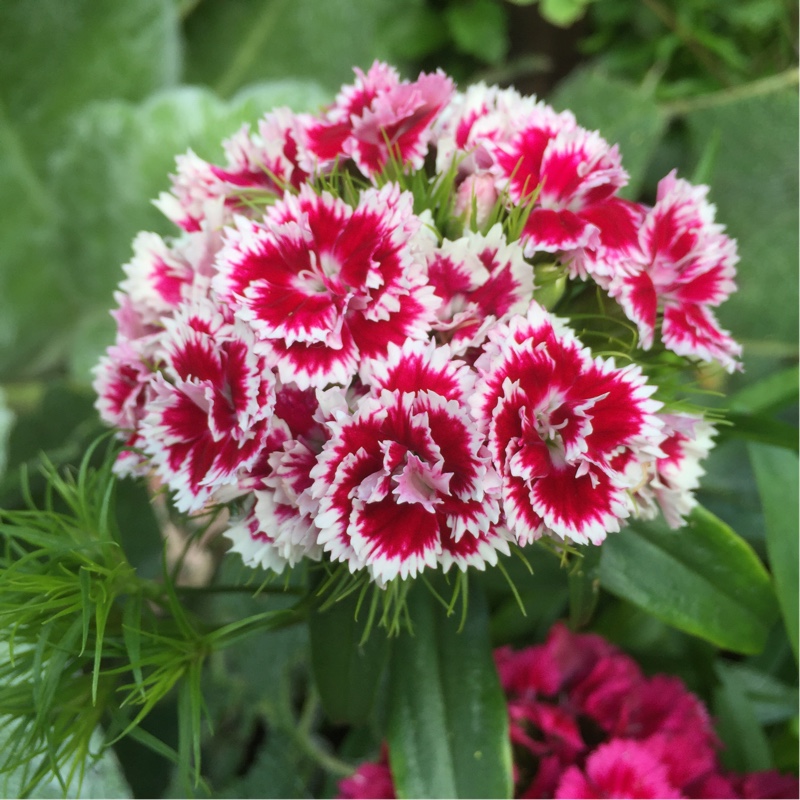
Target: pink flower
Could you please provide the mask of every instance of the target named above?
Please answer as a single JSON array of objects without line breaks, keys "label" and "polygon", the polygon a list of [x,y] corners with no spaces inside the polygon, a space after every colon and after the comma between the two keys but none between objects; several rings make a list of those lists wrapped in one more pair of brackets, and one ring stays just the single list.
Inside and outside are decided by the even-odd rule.
[{"label": "pink flower", "polygon": [[635,365],[617,369],[612,361],[592,357],[571,334],[534,302],[527,317],[513,317],[509,323],[494,326],[476,366],[481,377],[471,400],[480,429],[486,432],[493,464],[502,479],[502,496],[507,524],[523,545],[548,534],[582,543],[600,544],[608,532],[619,530],[621,521],[630,514],[629,479],[613,467],[613,459],[627,449],[643,464],[660,454],[661,424],[654,413],[661,405],[649,398],[656,388],[648,385]]},{"label": "pink flower", "polygon": [[323,121],[308,126],[305,132],[305,146],[323,164],[342,156],[351,157],[364,175],[374,176],[392,159],[420,170],[427,154],[433,120],[449,100],[453,91],[452,81],[441,71],[431,74],[421,74],[415,82],[401,81],[396,71],[387,65],[376,61],[366,74],[357,68],[355,85],[343,87]]},{"label": "pink flower", "polygon": [[340,781],[338,788],[340,800],[393,800],[396,796],[385,747],[381,759],[378,763],[365,762],[350,776]]},{"label": "pink flower", "polygon": [[309,175],[298,165],[302,154],[298,144],[304,127],[311,118],[304,115],[297,115],[285,108],[268,113],[260,122],[258,134],[251,134],[247,124],[223,143],[227,164],[222,167],[206,162],[191,150],[176,158],[177,172],[172,176],[172,191],[160,193],[156,206],[178,226],[189,232],[200,230],[208,214],[208,208],[219,204],[226,209],[225,221],[230,222],[232,212],[243,213],[247,211],[246,196],[254,191],[280,196],[289,187],[297,189]]},{"label": "pink flower", "polygon": [[183,511],[198,510],[220,486],[236,483],[238,473],[254,463],[266,441],[275,400],[275,378],[254,351],[252,334],[242,324],[227,324],[212,303],[184,307],[172,320],[166,320],[166,329],[161,343],[164,369],[153,378],[154,398],[149,404],[141,428],[142,445],[159,475],[176,494],[176,506]]},{"label": "pink flower", "polygon": [[682,798],[680,791],[670,782],[664,765],[650,753],[647,747],[633,740],[615,739],[598,747],[587,759],[583,770],[576,766],[569,767],[563,774],[556,790],[555,798]]},{"label": "pink flower", "polygon": [[288,195],[269,209],[262,224],[239,218],[237,230],[231,231],[218,261],[220,273],[213,283],[221,298],[255,333],[259,349],[277,369],[283,383],[295,382],[300,388],[323,387],[330,383],[349,384],[364,359],[384,356],[390,343],[426,337],[438,301],[426,285],[423,267],[416,258],[414,239],[420,224],[412,212],[412,197],[390,183],[383,190],[364,190],[356,209],[326,193],[317,195],[305,185],[297,196]]},{"label": "pink flower", "polygon": [[610,285],[610,293],[619,301],[628,317],[638,325],[642,348],[651,348],[660,314],[662,340],[665,347],[681,355],[708,361],[716,360],[729,371],[737,370],[741,348],[718,324],[711,309],[721,304],[735,289],[735,265],[738,260],[735,242],[725,235],[721,225],[714,223],[715,207],[706,201],[708,187],[694,186],[676,177],[674,171],[659,182],[656,204],[647,214],[639,230],[638,245]]}]

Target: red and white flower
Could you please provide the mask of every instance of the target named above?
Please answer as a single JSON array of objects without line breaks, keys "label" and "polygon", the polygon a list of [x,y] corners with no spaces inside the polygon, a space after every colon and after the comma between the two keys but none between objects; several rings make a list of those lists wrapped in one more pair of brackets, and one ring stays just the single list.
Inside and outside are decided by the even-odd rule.
[{"label": "red and white flower", "polygon": [[523,232],[526,256],[542,250],[553,252],[620,244],[635,237],[634,217],[631,204],[615,196],[618,189],[626,184],[628,177],[622,166],[617,146],[611,147],[599,134],[573,125],[551,110],[537,109],[528,124],[514,135],[510,143],[498,145],[495,151],[496,171],[502,188],[507,189],[510,200],[516,204],[534,203]]},{"label": "red and white flower", "polygon": [[164,367],[153,379],[154,396],[141,426],[141,442],[159,476],[175,493],[176,506],[183,511],[199,510],[218,488],[236,482],[238,473],[253,465],[265,443],[275,402],[275,378],[255,351],[252,333],[242,324],[228,324],[211,302],[184,307],[173,319],[165,321],[166,329],[161,343]]},{"label": "red and white flower", "polygon": [[485,338],[487,330],[498,320],[503,320],[513,314],[524,314],[533,298],[533,269],[524,258],[520,244],[516,242],[508,243],[503,234],[501,225],[497,224],[485,236],[469,232],[461,239],[454,241],[446,240],[428,256],[428,279],[436,295],[442,302],[437,314],[438,320],[433,326],[439,338],[448,341],[455,354],[462,354],[469,348],[479,346]]},{"label": "red and white flower", "polygon": [[453,94],[453,81],[440,70],[432,74],[421,73],[416,82],[401,81],[395,69],[376,61],[366,74],[357,68],[355,84],[344,87],[322,121],[306,126],[304,144],[317,163],[307,165],[309,169],[318,169],[342,156],[351,158],[365,176],[373,176],[392,160],[420,169],[427,153],[434,120]]},{"label": "red and white flower", "polygon": [[[331,435],[312,473],[314,483],[310,494],[320,502],[316,522],[321,531],[319,541],[334,560],[348,561],[352,571],[366,567],[380,585],[396,577],[414,576],[425,568],[434,568],[443,553],[443,541],[488,533],[499,519],[499,507],[493,487],[496,483],[482,439],[462,404],[432,391],[387,391],[360,399],[352,416],[340,411],[329,424]],[[476,558],[480,553],[464,552],[464,558]],[[503,541],[498,537],[485,537],[488,542]]]},{"label": "red and white flower", "polygon": [[167,218],[186,231],[198,231],[208,215],[208,205],[222,204],[227,210],[226,222],[230,222],[232,212],[243,213],[247,211],[244,195],[255,190],[280,196],[289,187],[297,189],[309,175],[298,165],[302,155],[303,129],[310,117],[293,113],[286,107],[267,114],[259,123],[258,134],[251,134],[249,125],[244,125],[232,137],[222,142],[227,164],[218,166],[204,160],[190,149],[187,153],[176,157],[176,172],[172,177],[172,192],[162,192],[155,204]]},{"label": "red and white flower", "polygon": [[639,479],[644,473],[644,465],[660,454],[661,422],[655,414],[661,404],[649,398],[656,388],[647,384],[636,365],[618,369],[611,359],[594,358],[573,336],[534,302],[526,318],[514,316],[508,324],[495,325],[476,366],[481,377],[471,401],[475,418],[487,436],[493,464],[502,479],[502,497],[507,524],[522,545],[549,533],[574,542],[600,544],[608,532],[616,531],[632,509],[627,491],[632,488],[631,479],[613,467],[613,459],[626,450],[641,464]]},{"label": "red and white flower", "polygon": [[714,222],[715,208],[706,199],[708,187],[694,185],[677,178],[674,171],[659,182],[656,205],[647,213],[638,232],[638,247],[630,254],[624,267],[611,283],[609,290],[639,329],[642,348],[652,347],[655,329],[661,316],[661,338],[665,347],[680,355],[719,362],[730,372],[740,367],[737,361],[742,349],[718,323],[711,309],[721,304],[735,289],[735,268],[738,258],[735,241],[724,235],[724,227]]},{"label": "red and white flower", "polygon": [[349,384],[364,359],[384,356],[390,343],[426,337],[438,303],[431,288],[425,285],[424,266],[417,257],[414,243],[420,223],[412,211],[412,196],[391,184],[380,190],[365,190],[356,209],[326,193],[318,195],[304,186],[297,197],[289,195],[270,209],[262,224],[240,218],[221,254],[215,286],[223,301],[230,304],[238,318],[247,323],[255,333],[261,350],[276,367],[283,383],[295,382],[300,388],[323,387],[330,383]]}]

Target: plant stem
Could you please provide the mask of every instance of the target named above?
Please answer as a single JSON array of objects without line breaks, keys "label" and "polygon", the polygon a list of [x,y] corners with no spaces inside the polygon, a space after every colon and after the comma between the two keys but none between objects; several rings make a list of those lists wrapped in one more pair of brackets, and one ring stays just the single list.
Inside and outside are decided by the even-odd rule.
[{"label": "plant stem", "polygon": [[791,68],[775,75],[735,87],[687,99],[678,100],[662,104],[662,108],[669,117],[681,116],[690,112],[727,104],[752,97],[769,94],[797,85],[800,78],[800,70],[796,68]]},{"label": "plant stem", "polygon": [[684,26],[676,14],[658,0],[643,0],[644,5],[668,28],[672,30],[708,72],[722,84],[726,86],[730,86],[730,81],[720,69],[716,61],[696,38],[691,30]]}]

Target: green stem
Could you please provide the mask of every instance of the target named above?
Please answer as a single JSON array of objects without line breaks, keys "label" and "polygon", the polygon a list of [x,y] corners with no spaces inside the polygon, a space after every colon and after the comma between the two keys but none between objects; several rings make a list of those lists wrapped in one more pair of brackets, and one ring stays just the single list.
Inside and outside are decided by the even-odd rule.
[{"label": "green stem", "polygon": [[201,586],[175,585],[175,590],[180,593],[204,595],[202,594],[231,593],[246,593],[254,597],[260,594],[283,594],[299,595],[303,594],[305,590],[294,587],[259,587],[255,589],[251,587],[239,585],[223,585]]},{"label": "green stem", "polygon": [[261,12],[253,21],[249,27],[249,31],[238,51],[226,70],[216,82],[214,88],[220,96],[227,97],[237,88],[246,75],[247,71],[256,60],[265,47],[265,42],[276,27],[279,15],[285,5],[286,0],[273,0],[264,4]]},{"label": "green stem", "polygon": [[791,68],[775,75],[735,87],[688,99],[672,101],[662,105],[662,109],[671,117],[679,116],[699,110],[728,104],[752,97],[765,95],[798,85],[800,77],[800,71],[796,68]]},{"label": "green stem", "polygon": [[695,37],[692,31],[684,26],[676,14],[658,0],[643,0],[644,5],[668,28],[682,41],[687,48],[710,74],[716,78],[723,85],[730,85],[730,81],[711,55]]},{"label": "green stem", "polygon": [[352,766],[321,748],[314,739],[311,733],[311,729],[319,707],[319,700],[316,691],[312,690],[308,694],[297,725],[289,726],[289,732],[292,738],[302,751],[328,772],[339,777],[346,777],[352,774],[354,770]]}]

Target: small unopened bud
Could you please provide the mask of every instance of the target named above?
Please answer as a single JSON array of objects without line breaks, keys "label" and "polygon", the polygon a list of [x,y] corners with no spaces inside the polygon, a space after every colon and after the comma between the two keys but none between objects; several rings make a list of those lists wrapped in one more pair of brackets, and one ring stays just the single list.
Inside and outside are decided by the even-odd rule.
[{"label": "small unopened bud", "polygon": [[498,200],[498,193],[494,184],[494,179],[490,174],[471,174],[462,183],[457,192],[455,210],[457,215],[465,214],[465,226],[472,224],[480,230],[488,220]]}]

